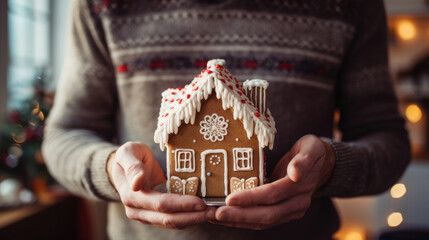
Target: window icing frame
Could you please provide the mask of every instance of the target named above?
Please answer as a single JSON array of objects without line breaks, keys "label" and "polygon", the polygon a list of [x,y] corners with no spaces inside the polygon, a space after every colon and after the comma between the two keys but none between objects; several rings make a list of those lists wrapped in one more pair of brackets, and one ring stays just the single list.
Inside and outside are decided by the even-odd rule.
[{"label": "window icing frame", "polygon": [[[252,171],[253,169],[253,149],[251,148],[233,148],[233,157],[234,167],[234,171]],[[243,161],[243,164],[241,165],[245,167],[241,167],[240,168],[239,161]],[[244,157],[244,153],[246,153],[248,154],[248,158]],[[242,157],[237,156],[240,152],[242,155]],[[247,166],[244,166],[244,164],[247,160]]]},{"label": "window icing frame", "polygon": [[[176,149],[175,152],[175,171],[178,172],[195,172],[195,151],[192,149]],[[181,155],[181,153],[185,155],[185,159],[179,159],[179,158]],[[181,161],[184,161],[184,166],[182,169],[180,166]],[[186,159],[187,153],[190,153],[190,159]],[[186,167],[186,163],[189,162],[190,166],[191,167]]]}]

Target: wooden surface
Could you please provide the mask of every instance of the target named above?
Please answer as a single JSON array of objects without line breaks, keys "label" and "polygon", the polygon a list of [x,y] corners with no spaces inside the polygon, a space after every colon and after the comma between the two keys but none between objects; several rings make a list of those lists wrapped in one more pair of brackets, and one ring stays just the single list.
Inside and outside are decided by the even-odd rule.
[{"label": "wooden surface", "polygon": [[58,199],[48,203],[37,203],[22,207],[6,210],[0,212],[0,239],[4,240],[13,239],[73,239],[77,239],[78,235],[77,231],[78,227],[78,207],[79,203],[77,198],[73,197],[67,197],[65,198]]}]

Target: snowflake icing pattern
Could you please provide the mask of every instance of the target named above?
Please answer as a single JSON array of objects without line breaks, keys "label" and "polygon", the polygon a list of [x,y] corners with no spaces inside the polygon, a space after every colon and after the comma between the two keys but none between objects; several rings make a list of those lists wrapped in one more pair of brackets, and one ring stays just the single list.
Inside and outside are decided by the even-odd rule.
[{"label": "snowflake icing pattern", "polygon": [[227,135],[227,131],[228,123],[225,119],[225,118],[214,113],[210,116],[211,115],[207,115],[203,118],[205,119],[200,122],[201,129],[200,127],[200,133],[204,135],[204,140],[209,140],[213,142],[219,141],[223,141],[225,136]]}]

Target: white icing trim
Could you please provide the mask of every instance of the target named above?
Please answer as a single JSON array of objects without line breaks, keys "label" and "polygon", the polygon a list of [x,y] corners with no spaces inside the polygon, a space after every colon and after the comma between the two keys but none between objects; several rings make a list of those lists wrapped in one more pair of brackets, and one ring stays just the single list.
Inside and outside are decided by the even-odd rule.
[{"label": "white icing trim", "polygon": [[[192,149],[176,149],[175,152],[175,171],[178,172],[195,172],[195,151]],[[186,162],[184,165],[185,167],[183,168],[180,167],[180,164],[179,157],[181,153],[187,153],[189,152],[191,153],[190,166],[191,167],[186,168]],[[187,161],[186,158],[185,161]]]},{"label": "white icing trim", "polygon": [[[253,149],[251,148],[233,148],[233,163],[234,171],[252,171],[253,169]],[[240,167],[238,163],[239,160],[238,155],[239,153],[243,153],[241,154],[247,153],[248,155],[247,164],[248,162],[247,166],[243,167]],[[243,160],[242,159],[243,163],[245,162],[244,158]]]},{"label": "white icing trim", "polygon": [[210,149],[203,151],[201,154],[201,162],[202,160],[201,167],[201,189],[202,197],[206,197],[206,192],[207,194],[206,187],[206,168],[205,170],[206,163],[205,159],[207,154],[220,153],[224,154],[224,178],[225,192],[225,196],[229,195],[228,194],[228,167],[227,154],[226,150],[222,149]]},{"label": "white icing trim", "polygon": [[[163,151],[171,133],[177,134],[179,128],[182,122],[187,123],[194,124],[196,113],[200,111],[202,99],[208,99],[214,88],[217,98],[222,100],[222,108],[226,110],[233,107],[233,115],[235,120],[238,119],[242,120],[244,130],[245,130],[249,139],[254,134],[256,134],[259,142],[263,147],[268,146],[272,149],[276,131],[275,123],[268,108],[266,111],[268,116],[260,116],[253,104],[249,104],[250,100],[245,96],[242,84],[236,81],[223,66],[214,66],[211,62],[209,65],[210,69],[206,69],[189,84],[183,88],[173,89],[166,90],[163,94],[162,102],[158,119],[158,126],[154,135],[154,141],[159,144]],[[244,93],[239,94],[240,90]]]},{"label": "white icing trim", "polygon": [[[240,187],[240,188],[236,190],[239,191],[247,189],[251,189],[252,188],[247,188],[246,185],[247,182],[253,180],[257,180],[257,177],[251,177],[247,179],[241,178],[242,179],[235,177],[231,177],[231,180],[230,179],[231,185],[233,181],[232,180],[235,180],[239,182],[241,186]],[[255,187],[257,187],[256,185]]]},{"label": "white icing trim", "polygon": [[251,80],[246,80],[243,84],[244,88],[249,90],[253,87],[262,87],[266,89],[268,88],[269,84],[269,82],[265,80],[261,79],[253,79]]},{"label": "white icing trim", "polygon": [[199,132],[203,135],[205,140],[209,140],[213,142],[219,141],[223,141],[225,136],[228,134],[227,130],[228,126],[227,122],[223,116],[220,116],[215,113],[214,112],[211,116],[209,115],[204,116],[204,119],[199,123],[200,127],[201,127]]},{"label": "white icing trim", "polygon": [[223,59],[211,59],[213,60],[209,60],[207,63],[207,67],[210,67],[215,68],[217,64],[218,65],[221,65],[219,66],[225,67],[226,61]]},{"label": "white icing trim", "polygon": [[[182,195],[186,195],[186,186],[187,182],[194,180],[198,180],[198,178],[196,177],[191,177],[187,179],[182,179],[176,176],[172,176],[171,179],[173,179],[177,180],[182,183]],[[195,190],[198,191],[198,189]]]},{"label": "white icing trim", "polygon": [[266,115],[266,107],[267,109],[266,99],[267,89],[269,85],[268,81],[260,79],[253,79],[251,80],[247,80],[243,83],[243,87],[245,90],[245,94],[248,96],[253,93],[254,97],[250,100],[258,101],[253,103],[259,108],[261,114],[264,116]]},{"label": "white icing trim", "polygon": [[168,159],[166,159],[167,179],[167,183],[166,181],[167,187],[167,192],[170,193],[171,193],[170,188],[170,154],[168,146],[167,145],[166,158]]},{"label": "white icing trim", "polygon": [[260,143],[259,146],[259,185],[263,185],[265,181],[264,176],[265,176],[264,173],[264,163],[263,148]]}]

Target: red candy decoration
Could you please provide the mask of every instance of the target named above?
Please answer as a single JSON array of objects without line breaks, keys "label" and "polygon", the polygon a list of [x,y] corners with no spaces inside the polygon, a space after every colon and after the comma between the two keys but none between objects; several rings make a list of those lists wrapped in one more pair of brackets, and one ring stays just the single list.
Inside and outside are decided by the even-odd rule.
[{"label": "red candy decoration", "polygon": [[190,98],[190,94],[188,94],[187,97],[188,100]]},{"label": "red candy decoration", "polygon": [[256,118],[257,117],[260,117],[260,114],[259,113],[255,113]]},{"label": "red candy decoration", "polygon": [[241,102],[244,103],[245,103],[245,100],[241,99]]},{"label": "red candy decoration", "polygon": [[232,91],[233,87],[230,85],[228,85],[228,89],[229,87]]}]

